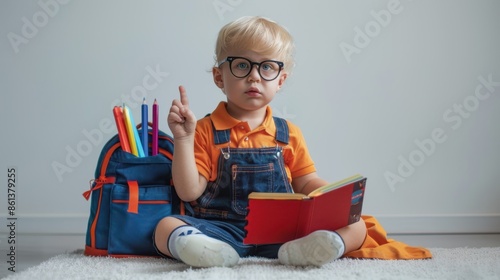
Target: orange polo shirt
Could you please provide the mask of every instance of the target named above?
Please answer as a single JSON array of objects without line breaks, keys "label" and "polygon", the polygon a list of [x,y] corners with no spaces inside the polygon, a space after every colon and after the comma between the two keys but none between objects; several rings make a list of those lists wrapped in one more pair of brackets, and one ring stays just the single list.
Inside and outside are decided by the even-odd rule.
[{"label": "orange polo shirt", "polygon": [[[276,127],[272,115],[271,108],[268,106],[266,110],[266,117],[263,123],[258,127],[251,131],[247,122],[243,122],[236,119],[229,115],[226,109],[226,102],[220,102],[217,107],[210,116],[199,120],[197,124],[195,135],[195,157],[199,173],[210,181],[214,181],[217,176],[217,165],[219,158],[221,148],[228,148],[228,143],[217,145],[214,144],[214,139],[212,122],[217,130],[222,130],[231,129],[229,146],[232,148],[251,148],[274,147],[277,145],[275,139]],[[293,178],[299,177],[316,171],[314,164],[309,154],[305,140],[299,128],[287,120],[289,131],[289,141],[288,146],[278,142],[278,146],[283,146],[283,155],[288,179],[290,183]]]}]

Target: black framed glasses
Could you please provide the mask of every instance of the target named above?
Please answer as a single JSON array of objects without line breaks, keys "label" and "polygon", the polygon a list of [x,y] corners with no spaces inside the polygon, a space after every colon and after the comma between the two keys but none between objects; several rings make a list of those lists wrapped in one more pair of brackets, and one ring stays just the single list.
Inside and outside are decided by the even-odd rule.
[{"label": "black framed glasses", "polygon": [[219,68],[224,62],[229,62],[229,67],[231,72],[235,77],[240,78],[244,78],[248,76],[251,72],[254,65],[257,65],[258,72],[260,76],[263,80],[270,81],[276,79],[279,75],[284,66],[283,62],[272,60],[266,60],[259,63],[257,62],[253,62],[243,57],[236,57],[230,56],[225,59],[219,62]]}]

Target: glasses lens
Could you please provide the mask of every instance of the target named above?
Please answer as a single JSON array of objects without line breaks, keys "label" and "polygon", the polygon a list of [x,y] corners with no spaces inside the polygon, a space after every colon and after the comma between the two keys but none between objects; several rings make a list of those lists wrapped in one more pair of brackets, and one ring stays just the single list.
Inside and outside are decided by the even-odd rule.
[{"label": "glasses lens", "polygon": [[[235,58],[230,61],[230,66],[231,71],[234,76],[239,78],[243,78],[249,75],[253,67],[252,62],[244,58]],[[264,61],[259,64],[258,71],[261,77],[265,80],[274,80],[279,74],[281,70],[280,66],[277,62],[273,61]]]},{"label": "glasses lens", "polygon": [[243,78],[249,74],[252,68],[251,66],[251,62],[249,60],[242,58],[235,58],[235,59],[231,61],[231,71],[233,75],[239,78]]},{"label": "glasses lens", "polygon": [[265,61],[260,64],[259,69],[260,76],[265,80],[271,80],[275,79],[278,75],[280,71],[280,67],[277,62],[271,61]]}]

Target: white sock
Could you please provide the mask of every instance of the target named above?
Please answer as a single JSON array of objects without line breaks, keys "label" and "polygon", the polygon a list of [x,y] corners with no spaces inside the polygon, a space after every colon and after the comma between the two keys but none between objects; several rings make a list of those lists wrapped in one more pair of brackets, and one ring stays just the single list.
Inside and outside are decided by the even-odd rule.
[{"label": "white sock", "polygon": [[168,249],[173,257],[179,260],[179,256],[177,250],[176,251],[175,240],[181,236],[185,236],[193,234],[204,234],[196,228],[188,225],[183,225],[173,230],[168,239]]},{"label": "white sock", "polygon": [[168,242],[168,249],[173,257],[191,266],[196,267],[232,266],[238,263],[239,259],[239,255],[233,247],[222,241],[207,236],[194,227],[185,225],[177,228],[176,227],[169,237]]},{"label": "white sock", "polygon": [[343,240],[340,235],[332,231],[320,230],[312,233],[304,237],[286,243],[281,246],[278,253],[278,258],[281,263],[287,265],[306,266],[311,265],[320,266],[328,262],[341,257],[345,251],[345,246]]}]

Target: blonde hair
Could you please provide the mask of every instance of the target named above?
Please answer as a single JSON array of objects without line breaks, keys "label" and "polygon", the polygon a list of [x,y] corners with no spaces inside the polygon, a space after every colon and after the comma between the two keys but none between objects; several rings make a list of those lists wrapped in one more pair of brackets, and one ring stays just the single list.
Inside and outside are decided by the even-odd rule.
[{"label": "blonde hair", "polygon": [[230,51],[246,49],[254,51],[265,55],[274,56],[284,63],[284,70],[289,73],[294,65],[294,46],[293,39],[289,32],[283,27],[271,20],[262,17],[252,16],[247,16],[236,20],[224,26],[219,32],[216,44],[215,55],[216,65],[227,57]]}]

